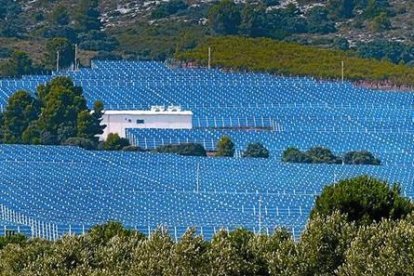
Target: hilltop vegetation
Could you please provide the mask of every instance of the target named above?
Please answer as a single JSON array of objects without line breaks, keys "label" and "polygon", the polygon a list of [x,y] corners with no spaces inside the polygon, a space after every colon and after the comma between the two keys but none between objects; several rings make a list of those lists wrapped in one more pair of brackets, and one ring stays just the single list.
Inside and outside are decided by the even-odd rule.
[{"label": "hilltop vegetation", "polygon": [[288,42],[275,41],[270,39],[255,39],[230,36],[232,37],[220,37],[210,38],[195,49],[190,51],[178,54],[177,58],[184,61],[193,61],[206,66],[208,58],[207,53],[209,47],[213,49],[212,60],[212,65],[222,68],[238,70],[261,71],[285,75],[311,76],[316,78],[335,79],[341,79],[341,62],[344,61],[345,67],[344,74],[346,79],[355,80],[390,81],[397,85],[414,85],[414,68],[402,65],[398,65],[385,61],[377,61],[358,57],[355,53],[337,50],[324,49],[313,47],[304,46]]}]

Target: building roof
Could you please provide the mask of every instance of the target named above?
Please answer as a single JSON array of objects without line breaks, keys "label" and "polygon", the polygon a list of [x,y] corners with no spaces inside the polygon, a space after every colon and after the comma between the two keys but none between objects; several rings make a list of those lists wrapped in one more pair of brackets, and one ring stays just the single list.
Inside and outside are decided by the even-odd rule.
[{"label": "building roof", "polygon": [[111,115],[193,115],[193,111],[161,111],[141,110],[106,110],[105,109],[104,114]]}]

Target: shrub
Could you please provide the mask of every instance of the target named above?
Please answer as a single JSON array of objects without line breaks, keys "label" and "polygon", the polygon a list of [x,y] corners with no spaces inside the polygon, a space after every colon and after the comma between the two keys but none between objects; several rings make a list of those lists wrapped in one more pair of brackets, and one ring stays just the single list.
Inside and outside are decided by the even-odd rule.
[{"label": "shrub", "polygon": [[86,138],[74,137],[70,137],[72,138],[68,138],[63,144],[65,145],[72,146],[78,146],[85,149],[89,150],[94,149],[96,148],[96,144],[91,140]]},{"label": "shrub", "polygon": [[367,151],[352,151],[347,153],[346,153],[344,157],[344,163],[347,164],[353,164],[357,165],[361,164],[370,165],[380,165],[381,161],[379,159],[375,158],[373,154]]},{"label": "shrub", "polygon": [[283,162],[298,163],[311,163],[311,159],[304,153],[302,152],[298,149],[293,147],[289,147],[283,152],[282,156],[282,160]]},{"label": "shrub", "polygon": [[106,150],[120,150],[130,145],[129,140],[125,138],[121,138],[117,133],[109,133],[106,140],[103,145],[103,149]]},{"label": "shrub", "polygon": [[242,157],[265,158],[268,158],[269,156],[269,152],[262,144],[258,143],[252,143],[254,144],[249,144],[246,150],[243,154]]},{"label": "shrub", "polygon": [[202,145],[201,144],[191,143],[186,143],[188,144],[170,145],[166,145],[157,147],[156,152],[161,153],[173,153],[186,156],[207,156],[206,151]]},{"label": "shrub", "polygon": [[233,157],[235,152],[235,145],[232,141],[230,137],[226,136],[224,136],[218,141],[216,149],[217,148],[216,156],[227,157]]},{"label": "shrub", "polygon": [[342,163],[342,159],[334,155],[329,149],[322,147],[313,147],[306,152],[306,155],[310,158],[312,163],[322,163],[335,164]]}]

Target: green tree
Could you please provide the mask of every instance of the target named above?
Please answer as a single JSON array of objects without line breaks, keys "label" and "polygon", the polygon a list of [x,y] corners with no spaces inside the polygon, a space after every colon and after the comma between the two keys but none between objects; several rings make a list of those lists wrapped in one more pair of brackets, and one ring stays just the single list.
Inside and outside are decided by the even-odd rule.
[{"label": "green tree", "polygon": [[328,4],[327,7],[328,9],[331,13],[333,18],[349,18],[353,16],[354,2],[354,0],[328,0]]},{"label": "green tree", "polygon": [[227,157],[233,157],[235,152],[235,145],[231,139],[231,138],[227,136],[223,136],[218,142],[216,148],[216,156]]},{"label": "green tree", "polygon": [[4,113],[2,117],[2,124],[1,128],[4,143],[22,143],[23,141],[22,135],[31,123],[33,121],[37,120],[40,113],[40,106],[38,100],[31,95],[27,92],[23,91],[18,91],[12,95],[9,99]]},{"label": "green tree", "polygon": [[306,153],[306,154],[312,161],[312,163],[322,163],[335,164],[342,163],[342,159],[338,157],[333,154],[329,149],[322,147],[317,146],[319,147],[314,147],[309,149]]},{"label": "green tree", "polygon": [[228,0],[223,0],[216,4],[211,7],[208,13],[208,17],[209,23],[213,31],[217,33],[226,35],[235,34],[238,32],[238,28],[241,22],[241,18],[240,11],[236,4],[232,1]]},{"label": "green tree", "polygon": [[[78,117],[84,119],[85,111],[88,112],[85,99],[83,96],[81,87],[76,87],[70,79],[65,77],[57,77],[45,86],[39,86],[38,90],[38,94],[43,106],[41,116],[39,117],[38,124],[42,131],[47,131],[56,138],[56,142],[60,144],[67,140],[68,138],[77,136]],[[86,127],[88,132],[90,128]],[[89,121],[84,124],[90,123]]]},{"label": "green tree", "polygon": [[370,25],[372,29],[374,32],[378,32],[390,29],[391,27],[391,22],[388,16],[385,12],[381,12],[379,15],[373,18]]},{"label": "green tree", "polygon": [[1,66],[0,71],[1,75],[6,76],[21,77],[22,75],[26,75],[30,74],[35,73],[36,70],[33,65],[31,58],[25,52],[21,51],[13,51],[8,61]]},{"label": "green tree", "polygon": [[285,150],[284,151],[282,155],[282,160],[283,162],[298,163],[311,163],[312,160],[311,159],[306,153],[304,153],[298,149],[293,147],[290,147]]},{"label": "green tree", "polygon": [[81,0],[77,5],[77,9],[74,17],[76,22],[76,29],[80,32],[87,32],[93,30],[100,30],[101,26],[100,18],[100,13],[98,9],[98,0]]},{"label": "green tree", "polygon": [[414,275],[414,264],[412,260],[414,256],[414,227],[411,215],[408,220],[402,220],[397,222],[388,220],[384,221],[379,224],[374,224],[368,227],[359,229],[357,237],[355,237],[346,253],[344,264],[338,270],[338,275]]},{"label": "green tree", "polygon": [[269,151],[260,143],[252,143],[248,145],[246,151],[244,151],[242,157],[264,158],[268,158],[269,156]]},{"label": "green tree", "polygon": [[52,70],[56,68],[57,60],[57,54],[59,51],[59,68],[68,68],[74,61],[74,47],[72,43],[66,38],[52,38],[47,41],[43,64],[49,69]]},{"label": "green tree", "polygon": [[305,275],[331,275],[335,274],[335,270],[345,261],[345,254],[357,232],[357,228],[353,223],[349,223],[346,215],[341,214],[338,212],[333,212],[331,215],[327,216],[316,215],[309,221],[298,245],[299,256],[299,260],[306,264],[300,274]]},{"label": "green tree", "polygon": [[167,269],[167,275],[180,275],[184,276],[201,275],[206,275],[209,270],[208,259],[207,252],[209,243],[202,238],[202,237],[195,234],[195,229],[190,227],[184,234],[179,241],[175,243],[171,251],[170,260],[171,265]]},{"label": "green tree", "polygon": [[105,142],[104,141],[103,149],[106,150],[121,150],[125,147],[129,146],[130,145],[129,140],[125,138],[121,138],[117,133],[109,133]]},{"label": "green tree", "polygon": [[66,7],[62,5],[59,5],[55,7],[52,12],[49,20],[52,25],[57,25],[61,26],[68,25],[70,22],[70,16],[68,11]]},{"label": "green tree", "polygon": [[346,153],[343,159],[345,164],[353,164],[360,165],[358,164],[375,165],[380,165],[381,161],[379,159],[375,158],[373,154],[367,151],[354,151]]},{"label": "green tree", "polygon": [[380,221],[385,218],[394,219],[399,219],[405,216],[414,210],[414,205],[410,200],[401,196],[399,185],[395,184],[391,187],[387,183],[368,176],[362,176],[354,178],[340,181],[334,185],[328,186],[324,188],[320,196],[317,197],[314,208],[311,213],[311,218],[318,214],[326,216],[336,211],[346,214],[349,221],[354,221],[358,224],[369,224],[375,221]]}]

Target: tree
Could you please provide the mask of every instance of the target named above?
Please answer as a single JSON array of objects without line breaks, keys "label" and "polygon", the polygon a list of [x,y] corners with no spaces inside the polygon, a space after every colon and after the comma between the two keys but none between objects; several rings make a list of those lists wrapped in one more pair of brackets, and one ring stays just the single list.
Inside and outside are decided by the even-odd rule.
[{"label": "tree", "polygon": [[310,158],[312,163],[324,163],[335,164],[342,163],[342,159],[338,157],[333,154],[329,149],[322,147],[314,147],[309,149],[306,153],[306,155]]},{"label": "tree", "polygon": [[388,220],[382,222],[378,224],[374,224],[368,227],[359,229],[357,236],[353,240],[345,255],[345,259],[343,264],[338,270],[338,275],[414,275],[414,264],[412,261],[414,254],[414,249],[413,245],[414,239],[414,228],[411,214],[407,220],[402,220],[397,222]]},{"label": "tree", "polygon": [[370,25],[373,31],[376,32],[387,30],[391,28],[391,22],[388,16],[385,12],[381,12],[378,16],[374,17]]},{"label": "tree", "polygon": [[121,150],[125,147],[129,146],[130,145],[129,140],[125,138],[121,138],[117,133],[109,133],[105,142],[103,146],[104,150]]},{"label": "tree", "polygon": [[21,51],[13,51],[10,57],[6,63],[0,68],[1,75],[5,76],[14,77],[21,77],[22,75],[26,75],[30,74],[35,73],[36,70],[33,65],[31,58],[25,52]]},{"label": "tree", "polygon": [[208,17],[209,23],[213,31],[219,34],[229,35],[232,34],[236,34],[239,26],[241,22],[241,17],[239,9],[235,3],[229,0],[223,0],[216,4],[211,7],[208,13]]},{"label": "tree", "polygon": [[56,25],[61,26],[68,25],[70,21],[70,17],[68,11],[66,7],[62,5],[57,5],[53,10],[50,16],[50,21],[52,25]]},{"label": "tree", "polygon": [[233,157],[235,152],[235,146],[230,137],[226,136],[224,136],[218,141],[216,149],[216,156],[229,157]]},{"label": "tree", "polygon": [[243,154],[242,157],[264,158],[268,158],[269,156],[269,151],[260,143],[251,143],[253,144],[249,144],[246,150]]},{"label": "tree", "polygon": [[300,274],[303,275],[333,275],[336,270],[345,260],[345,254],[357,232],[355,224],[349,223],[346,214],[341,214],[337,211],[328,216],[316,215],[309,221],[298,245],[299,257],[300,262],[302,262],[306,264]]},{"label": "tree", "polygon": [[22,135],[29,126],[31,122],[37,119],[40,113],[40,105],[36,98],[35,99],[32,95],[25,91],[18,91],[11,96],[8,100],[5,112],[3,114],[1,130],[2,130],[3,140],[4,143],[22,143],[23,141]]},{"label": "tree", "polygon": [[349,18],[353,16],[354,2],[354,0],[329,0],[328,3],[327,7],[330,12],[331,10],[332,17],[337,18]]},{"label": "tree", "polygon": [[44,63],[46,67],[51,70],[56,68],[57,60],[57,54],[59,51],[59,68],[68,68],[74,61],[74,47],[70,41],[66,38],[52,38],[47,41],[46,47],[46,51],[44,57]]},{"label": "tree", "polygon": [[329,12],[327,8],[323,7],[316,6],[308,11],[307,16],[308,28],[308,32],[313,33],[318,33],[325,34],[329,33],[334,32],[336,31],[335,24],[335,22],[328,17]]},{"label": "tree", "polygon": [[95,149],[97,145],[96,144],[95,142],[91,140],[86,138],[76,137],[70,137],[72,138],[68,138],[63,144],[63,145],[72,146],[76,146],[89,150]]},{"label": "tree", "polygon": [[[76,87],[70,79],[65,77],[57,77],[45,86],[39,86],[38,90],[38,94],[43,106],[41,116],[39,117],[38,124],[41,129],[48,132],[55,137],[58,144],[62,143],[71,137],[76,137],[78,133],[77,130],[78,123],[82,127],[92,123],[92,120],[85,122],[85,112],[88,112],[85,99],[83,96],[81,87]],[[92,131],[88,126],[86,126],[86,130],[82,128],[82,131]],[[88,139],[91,136],[85,135]],[[88,120],[91,117],[86,116]]]},{"label": "tree", "polygon": [[396,220],[404,217],[414,210],[414,205],[410,200],[401,196],[399,184],[394,184],[390,187],[387,183],[368,176],[361,176],[355,178],[342,180],[335,184],[324,188],[320,196],[317,197],[314,208],[311,213],[311,217],[315,217],[318,214],[326,216],[336,211],[346,214],[349,221],[354,221],[358,224],[369,224],[375,221],[381,221],[381,219],[387,218]]},{"label": "tree", "polygon": [[98,0],[81,0],[77,5],[77,9],[75,14],[76,28],[79,32],[88,32],[92,30],[100,30],[101,26],[100,18],[100,13],[98,9]]},{"label": "tree", "polygon": [[353,164],[357,165],[361,164],[370,165],[380,165],[381,161],[379,159],[375,158],[373,154],[367,151],[353,151],[346,153],[346,154],[343,159],[345,164]]},{"label": "tree", "polygon": [[298,163],[311,163],[312,160],[308,156],[306,153],[304,153],[298,149],[293,147],[289,147],[283,152],[282,156],[282,160],[283,162]]}]

